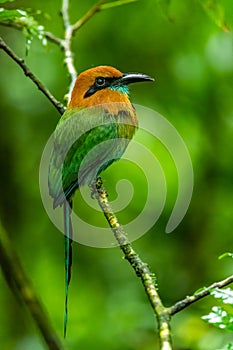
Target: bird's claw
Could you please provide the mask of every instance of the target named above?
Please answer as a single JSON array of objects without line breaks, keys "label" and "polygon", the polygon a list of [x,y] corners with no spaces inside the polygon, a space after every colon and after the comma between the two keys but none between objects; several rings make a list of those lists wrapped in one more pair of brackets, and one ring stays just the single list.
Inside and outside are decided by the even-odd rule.
[{"label": "bird's claw", "polygon": [[91,198],[94,199],[95,199],[96,194],[98,190],[101,186],[102,185],[102,181],[100,177],[97,177],[89,186],[91,190]]},{"label": "bird's claw", "polygon": [[[96,195],[96,193],[97,193],[101,190],[103,183],[101,177],[97,177],[93,183],[89,186],[91,190],[91,198],[94,199],[95,199]],[[102,190],[104,190],[103,188]]]}]

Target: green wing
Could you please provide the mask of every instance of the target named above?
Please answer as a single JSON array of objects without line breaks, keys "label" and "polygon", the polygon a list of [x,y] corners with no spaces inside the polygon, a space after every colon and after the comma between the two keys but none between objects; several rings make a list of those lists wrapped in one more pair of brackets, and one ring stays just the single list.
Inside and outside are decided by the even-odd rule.
[{"label": "green wing", "polygon": [[124,139],[119,138],[118,131],[118,127],[115,117],[102,109],[98,110],[94,112],[85,110],[77,111],[74,110],[65,112],[57,126],[55,133],[54,148],[51,157],[49,173],[49,187],[51,196],[54,198],[54,206],[64,203],[65,197],[69,198],[80,185],[89,184],[94,180],[99,173],[105,169],[115,160],[119,159],[125,150],[129,141]]}]

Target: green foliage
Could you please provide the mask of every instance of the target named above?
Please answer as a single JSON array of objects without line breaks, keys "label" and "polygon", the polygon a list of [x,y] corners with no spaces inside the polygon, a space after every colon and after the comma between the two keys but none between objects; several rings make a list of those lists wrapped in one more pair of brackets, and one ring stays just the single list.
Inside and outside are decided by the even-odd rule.
[{"label": "green foliage", "polygon": [[[224,31],[228,31],[232,25],[233,23],[233,18],[230,20],[226,18],[226,11],[227,13],[226,3],[223,2],[225,1],[217,0],[199,0],[199,2],[203,8],[206,13],[213,22]],[[162,11],[168,19],[173,21],[176,16],[177,12],[177,8],[178,8],[183,5],[178,3],[180,2],[176,0],[175,0],[157,0],[158,5],[159,5],[162,10]]]},{"label": "green foliage", "polygon": [[[221,306],[214,306],[209,314],[202,317],[202,319],[220,329],[225,331],[229,331],[233,332],[233,313],[229,311]],[[231,288],[221,289],[217,288],[210,291],[210,295],[211,295],[216,299],[225,304],[227,304],[233,307],[233,291]],[[229,343],[224,349],[233,349],[233,343]]]},{"label": "green foliage", "polygon": [[229,343],[226,345],[227,346],[221,349],[218,350],[233,350],[233,343],[231,343],[233,342]]},{"label": "green foliage", "polygon": [[228,24],[226,23],[225,10],[223,4],[221,4],[221,1],[217,0],[199,0],[204,9],[208,15],[214,22],[214,23],[222,29],[226,31],[229,30]]},{"label": "green foliage", "polygon": [[35,37],[41,41],[44,46],[48,45],[47,44],[47,40],[45,36],[44,29],[44,27],[37,22],[34,17],[30,14],[29,10],[27,11],[20,9],[14,9],[10,10],[2,8],[0,8],[0,24],[3,23],[11,24],[11,25],[16,27],[22,30],[25,35],[26,39],[26,51],[28,52],[29,49],[32,41],[33,37]]},{"label": "green foliage", "polygon": [[228,304],[233,305],[233,291],[230,289],[232,288],[222,289],[217,288],[210,291],[210,296],[211,294],[214,298],[219,300],[226,304]]},{"label": "green foliage", "polygon": [[227,330],[229,331],[233,331],[233,314],[232,314],[228,312],[223,308],[219,306],[214,306],[209,314],[202,317],[202,319],[208,322],[221,329]]},{"label": "green foliage", "polygon": [[0,0],[0,3],[12,2],[16,0]]},{"label": "green foliage", "polygon": [[219,259],[224,259],[222,258],[228,257],[233,258],[233,253],[227,252],[219,256]]}]

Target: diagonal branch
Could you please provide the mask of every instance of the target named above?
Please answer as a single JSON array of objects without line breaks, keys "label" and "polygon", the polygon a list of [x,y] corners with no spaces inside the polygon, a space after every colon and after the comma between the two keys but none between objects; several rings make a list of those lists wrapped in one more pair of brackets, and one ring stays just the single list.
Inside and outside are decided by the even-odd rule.
[{"label": "diagonal branch", "polygon": [[101,10],[101,6],[107,1],[105,0],[100,0],[91,8],[74,24],[73,24],[72,28],[74,33],[78,30],[89,20],[98,12]]},{"label": "diagonal branch", "polygon": [[1,48],[19,65],[24,72],[26,76],[30,78],[42,93],[46,96],[59,112],[60,114],[64,113],[65,109],[62,103],[61,103],[57,100],[55,98],[50,92],[48,89],[46,89],[39,79],[35,76],[29,68],[28,68],[23,59],[19,58],[9,47],[4,41],[1,37],[0,40],[0,48]]},{"label": "diagonal branch", "polygon": [[222,288],[232,283],[233,283],[233,275],[232,275],[227,278],[218,282],[216,282],[205,288],[199,292],[192,295],[193,296],[188,296],[182,300],[176,303],[168,309],[169,313],[171,316],[177,313],[190,305],[195,302],[209,295],[211,290],[215,288]]},{"label": "diagonal branch", "polygon": [[136,252],[133,249],[122,227],[119,223],[117,218],[113,212],[108,200],[108,196],[106,191],[102,186],[102,182],[101,178],[97,178],[96,183],[91,186],[94,195],[97,200],[118,243],[124,254],[125,259],[129,261],[136,274],[141,280],[148,298],[158,321],[159,335],[162,350],[168,350],[172,349],[171,341],[170,322],[170,317],[197,301],[209,295],[212,288],[222,288],[231,283],[233,283],[233,275],[225,279],[210,285],[210,286],[191,296],[188,296],[182,300],[167,308],[164,306],[159,295],[156,287],[154,274],[150,270],[147,264],[143,262]]},{"label": "diagonal branch", "polygon": [[0,223],[0,264],[2,268],[2,271],[7,283],[12,291],[21,298],[27,307],[32,317],[35,321],[40,331],[47,346],[51,350],[62,350],[63,348],[61,343],[57,335],[51,325],[51,321],[49,320],[48,316],[35,291],[31,283],[28,279],[22,266],[18,256],[13,248],[11,243],[6,233]]},{"label": "diagonal branch", "polygon": [[117,218],[113,212],[111,207],[108,201],[108,196],[106,191],[103,187],[101,178],[99,177],[96,181],[91,187],[92,189],[92,193],[97,200],[106,218],[109,225],[112,230],[117,241],[120,247],[124,254],[125,259],[130,263],[136,274],[141,280],[148,298],[155,314],[157,318],[159,331],[159,335],[161,346],[161,350],[171,350],[172,348],[171,342],[170,323],[170,315],[168,311],[164,306],[157,291],[154,274],[150,270],[148,264],[142,261],[138,254],[134,250],[131,245],[122,227],[119,223]]}]

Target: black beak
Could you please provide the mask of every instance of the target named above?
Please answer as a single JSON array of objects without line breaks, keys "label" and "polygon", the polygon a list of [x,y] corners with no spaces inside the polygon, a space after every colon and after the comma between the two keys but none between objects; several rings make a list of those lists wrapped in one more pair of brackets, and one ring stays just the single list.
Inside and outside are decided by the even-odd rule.
[{"label": "black beak", "polygon": [[114,81],[114,85],[127,85],[133,83],[147,81],[154,81],[154,79],[147,75],[139,73],[128,73],[124,74],[119,78]]}]

